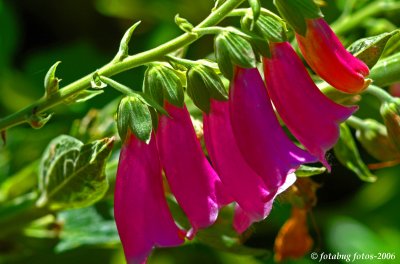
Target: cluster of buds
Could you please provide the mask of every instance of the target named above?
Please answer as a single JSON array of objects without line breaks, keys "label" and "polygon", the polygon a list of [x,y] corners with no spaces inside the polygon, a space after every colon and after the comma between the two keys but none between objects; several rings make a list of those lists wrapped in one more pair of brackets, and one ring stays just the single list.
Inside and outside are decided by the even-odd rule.
[{"label": "cluster of buds", "polygon": [[[164,109],[166,114],[159,117],[147,108],[143,101],[130,99],[119,107],[118,122],[123,142],[117,175],[115,194],[115,218],[128,263],[143,263],[153,247],[176,246],[194,237],[199,229],[208,227],[216,221],[221,207],[231,203],[236,203],[233,226],[238,233],[242,233],[254,222],[264,220],[270,212],[275,197],[293,184],[297,178],[294,173],[302,164],[320,161],[326,168],[331,169],[325,157],[326,151],[333,147],[339,136],[339,125],[355,112],[358,107],[340,105],[330,100],[317,88],[300,59],[286,39],[284,22],[273,16],[259,15],[249,23],[249,15],[242,19],[243,32],[230,28],[216,36],[216,58],[221,72],[230,82],[229,91],[224,87],[217,70],[208,63],[195,62],[190,65],[177,59],[170,66],[165,63],[150,66],[145,76],[144,87],[145,93]],[[300,48],[310,67],[322,78],[338,89],[350,93],[359,93],[369,84],[364,78],[368,73],[368,66],[348,53],[318,12],[310,16],[304,15],[304,27],[293,25]],[[184,102],[184,90],[185,86],[188,95],[203,113],[204,140],[210,161],[206,158]],[[166,202],[162,173],[163,171],[170,190],[189,221],[191,227],[186,230],[176,224]],[[277,113],[293,136],[303,145],[304,149],[292,142],[281,126]],[[275,1],[285,19],[289,4],[284,1]],[[255,65],[261,53],[264,69],[264,81]],[[130,116],[139,120],[143,119],[147,125],[136,125],[127,118],[127,112],[137,112]],[[257,36],[254,41],[245,38],[252,34]],[[260,38],[265,44],[260,45]]]}]

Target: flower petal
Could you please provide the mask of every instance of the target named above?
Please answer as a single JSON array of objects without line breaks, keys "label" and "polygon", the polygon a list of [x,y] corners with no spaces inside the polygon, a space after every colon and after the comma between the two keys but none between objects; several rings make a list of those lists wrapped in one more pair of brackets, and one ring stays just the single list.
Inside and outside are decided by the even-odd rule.
[{"label": "flower petal", "polygon": [[203,114],[204,136],[205,143],[212,163],[227,191],[239,205],[240,214],[244,220],[239,220],[235,222],[246,222],[240,225],[234,225],[235,229],[241,233],[253,222],[262,220],[269,214],[275,194],[275,190],[268,190],[261,178],[250,167],[244,159],[236,143],[231,126],[229,112],[229,103],[215,100],[211,100],[211,105],[210,114]]},{"label": "flower petal", "polygon": [[122,147],[117,174],[115,190],[114,205],[114,211],[116,223],[128,264],[144,263],[149,254],[154,246],[164,247],[165,246],[177,246],[184,242],[184,234],[176,225],[168,208],[163,190],[161,169],[154,134],[149,144],[142,142],[131,135],[127,143]]},{"label": "flower petal", "polygon": [[[262,220],[263,219],[258,219],[248,212],[244,211],[238,204],[235,208],[235,211],[233,225],[235,229],[238,233],[242,233],[243,232],[253,224],[254,222]],[[291,186],[293,185],[296,180],[296,174],[292,173],[287,176],[285,183],[278,189],[278,190],[272,199],[271,199],[265,203],[265,210],[266,214],[264,218],[268,216],[272,208],[273,203],[276,196],[283,192]]]},{"label": "flower petal", "polygon": [[285,181],[288,174],[292,172],[303,163],[314,162],[316,159],[305,151],[299,148],[291,142],[284,132],[277,119],[274,112],[262,79],[257,69],[245,69],[237,67],[235,73],[231,86],[230,102],[230,113],[232,126],[234,135],[239,148],[244,158],[257,174],[261,176],[268,189],[276,191]]},{"label": "flower petal", "polygon": [[171,117],[161,116],[157,136],[161,160],[169,185],[179,204],[189,219],[193,229],[188,233],[191,238],[196,232],[198,228],[204,228],[213,224],[217,218],[219,208],[223,205],[231,201],[224,193],[221,182],[217,174],[211,166],[205,156],[198,141],[188,112],[186,107],[180,108],[166,103],[166,109]]},{"label": "flower petal", "polygon": [[349,93],[356,93],[360,92],[366,88],[371,81],[363,78],[369,75],[369,68],[365,63],[355,57],[347,51],[330,27],[322,17],[317,19],[307,19],[307,32],[305,38],[297,33],[296,36],[300,49],[305,59],[310,66],[320,77],[339,90]]},{"label": "flower petal", "polygon": [[291,132],[305,147],[309,152],[315,156],[329,169],[331,168],[325,158],[325,154],[328,149],[332,148],[337,141],[339,136],[339,124],[348,118],[357,108],[357,106],[347,107],[337,104],[325,96],[314,83],[305,68],[300,59],[288,42],[283,42],[279,43],[270,43],[271,58],[264,58],[265,78],[268,92],[280,116]]}]

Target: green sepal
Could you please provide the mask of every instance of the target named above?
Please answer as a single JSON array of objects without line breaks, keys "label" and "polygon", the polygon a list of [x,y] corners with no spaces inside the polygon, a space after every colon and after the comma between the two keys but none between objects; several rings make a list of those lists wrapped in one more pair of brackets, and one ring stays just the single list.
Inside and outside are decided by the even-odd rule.
[{"label": "green sepal", "polygon": [[355,56],[364,62],[365,62],[368,67],[371,68],[377,63],[383,52],[387,43],[393,36],[397,35],[400,31],[395,29],[394,31],[366,38],[360,39],[355,42],[348,47],[349,52],[350,52]]},{"label": "green sepal", "polygon": [[144,92],[152,97],[158,104],[163,105],[164,101],[164,97],[169,103],[179,107],[182,107],[184,103],[184,93],[180,77],[176,74],[174,70],[169,67],[162,65],[154,65],[156,66],[151,66],[146,70],[144,80]]},{"label": "green sepal", "polygon": [[177,14],[174,19],[176,24],[177,24],[179,28],[185,32],[189,33],[192,32],[192,31],[194,27],[188,20],[179,16],[179,14]]},{"label": "green sepal", "polygon": [[204,82],[200,74],[192,67],[187,72],[187,93],[197,107],[204,112],[209,113],[210,109],[210,100],[211,96],[209,90],[205,87]]},{"label": "green sepal", "polygon": [[143,92],[153,99],[156,102],[161,105],[163,105],[164,101],[164,91],[163,87],[162,82],[158,77],[157,68],[159,68],[158,66],[154,67],[155,66],[151,66],[146,69],[144,76],[143,87]]},{"label": "green sepal", "polygon": [[152,120],[151,113],[148,107],[141,99],[136,96],[125,96],[121,101],[118,107],[117,118],[117,124],[118,132],[122,141],[125,141],[128,133],[128,129],[140,140],[147,142],[150,140],[152,128]]},{"label": "green sepal", "polygon": [[321,174],[327,171],[325,167],[314,167],[303,165],[302,165],[295,171],[295,175],[298,177],[308,177]]},{"label": "green sepal", "polygon": [[52,65],[48,71],[45,76],[44,82],[45,92],[45,97],[47,98],[54,94],[56,94],[59,90],[59,83],[61,80],[56,77],[55,74],[57,67],[61,62],[62,61],[57,61],[56,63]]},{"label": "green sepal", "polygon": [[213,69],[207,66],[200,64],[193,67],[191,75],[195,74],[199,75],[202,80],[203,84],[203,88],[204,86],[208,91],[210,95],[210,98],[213,98],[221,101],[228,100],[228,93],[223,84],[220,77],[218,75]]},{"label": "green sepal", "polygon": [[188,94],[192,99],[196,106],[197,106],[203,111],[208,113],[210,106],[210,99],[213,98],[217,100],[223,101],[228,99],[228,94],[221,79],[215,71],[210,67],[206,66],[202,64],[198,64],[190,68],[187,73],[187,90]]},{"label": "green sepal", "polygon": [[36,205],[40,207],[49,207],[56,210],[61,209],[85,207],[94,203],[103,197],[107,190],[108,186],[108,182],[104,172],[106,160],[111,152],[114,142],[114,138],[105,138],[85,145],[78,140],[69,136],[62,135],[52,140],[43,155],[40,166],[39,183],[39,187],[40,197],[37,201]]},{"label": "green sepal", "polygon": [[389,161],[394,160],[400,157],[400,152],[396,150],[389,137],[388,136],[385,126],[373,119],[367,119],[363,121],[364,125],[356,128],[356,137],[357,139],[368,153],[376,159],[382,161]]},{"label": "green sepal", "polygon": [[129,43],[133,34],[133,33],[137,27],[138,27],[141,22],[142,21],[138,21],[127,30],[121,40],[118,52],[116,56],[114,57],[113,62],[117,62],[121,61],[127,57],[129,56]]},{"label": "green sepal", "polygon": [[274,0],[274,4],[282,16],[294,29],[298,33],[304,36],[307,30],[306,19],[313,19],[323,17],[322,13],[318,6],[315,4],[314,0]]},{"label": "green sepal", "polygon": [[217,35],[215,39],[214,44],[215,54],[218,65],[221,72],[227,79],[231,80],[233,77],[233,65],[230,56],[229,51],[226,46],[223,39],[222,35]]},{"label": "green sepal", "polygon": [[151,107],[149,108],[152,120],[152,126],[154,131],[157,131],[158,127],[159,120],[159,116],[157,112],[154,108]]},{"label": "green sepal", "polygon": [[219,67],[223,75],[230,80],[233,75],[233,65],[237,65],[246,68],[252,68],[256,67],[256,57],[253,50],[252,45],[245,39],[239,35],[226,30],[218,34],[215,39],[215,47],[216,59]]},{"label": "green sepal", "polygon": [[47,114],[49,115],[43,114],[31,114],[28,119],[28,123],[30,124],[32,128],[37,129],[39,129],[43,127],[51,118],[53,114]]},{"label": "green sepal", "polygon": [[285,33],[285,29],[283,25],[283,21],[281,21],[274,17],[270,16],[261,15],[258,19],[252,27],[254,19],[249,15],[245,15],[241,20],[241,26],[244,31],[252,32],[253,33],[265,40],[275,42],[283,42],[287,40],[286,34]]},{"label": "green sepal", "polygon": [[380,112],[383,118],[387,131],[388,136],[391,141],[398,152],[399,150],[400,152],[400,99],[396,98],[391,102],[384,102],[381,107]]},{"label": "green sepal", "polygon": [[342,164],[347,168],[352,171],[362,180],[368,182],[373,182],[377,180],[376,176],[371,173],[366,165],[362,160],[353,137],[350,130],[346,124],[342,123],[340,126],[340,135],[339,139],[337,143],[334,147],[334,151],[335,155],[341,164]]}]

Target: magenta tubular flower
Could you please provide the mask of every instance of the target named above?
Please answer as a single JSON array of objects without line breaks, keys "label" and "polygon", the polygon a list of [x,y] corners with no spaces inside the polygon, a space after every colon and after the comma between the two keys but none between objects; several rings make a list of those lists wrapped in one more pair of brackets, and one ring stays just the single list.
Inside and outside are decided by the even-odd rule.
[{"label": "magenta tubular flower", "polygon": [[222,184],[218,176],[206,158],[201,148],[200,143],[197,138],[188,112],[186,107],[180,108],[166,102],[166,109],[171,117],[161,116],[159,127],[157,133],[158,144],[161,160],[169,185],[179,204],[187,216],[192,226],[188,234],[189,238],[193,237],[198,229],[207,227],[213,224],[217,218],[219,209],[221,206],[231,202],[230,197],[227,197],[222,189]]},{"label": "magenta tubular flower", "polygon": [[262,178],[268,189],[272,192],[277,192],[278,188],[283,185],[286,180],[287,175],[293,172],[301,164],[317,161],[315,158],[305,151],[299,148],[286,136],[275,115],[261,76],[256,68],[250,69],[245,69],[237,67],[231,85],[231,91],[229,103],[232,128],[237,144],[241,152],[243,157],[255,172]]},{"label": "magenta tubular flower", "polygon": [[130,135],[129,139],[123,146],[121,151],[116,181],[114,203],[114,211],[117,228],[121,239],[127,261],[130,264],[135,264],[144,263],[153,247],[177,246],[183,243],[185,234],[176,225],[170,213],[165,199],[162,181],[161,167],[159,159],[154,134],[149,144],[143,142]]},{"label": "magenta tubular flower", "polygon": [[365,89],[371,81],[369,79],[365,80],[364,78],[369,75],[369,68],[365,63],[355,57],[346,50],[338,38],[323,18],[318,18],[316,19],[307,19],[307,31],[305,37],[298,34],[296,36],[300,49],[305,59],[311,68],[323,79],[336,88],[347,93],[358,93]]},{"label": "magenta tubular flower", "polygon": [[332,148],[337,141],[339,136],[339,123],[347,119],[358,108],[355,106],[347,107],[337,104],[326,97],[313,82],[306,69],[297,55],[288,42],[270,43],[271,54],[271,58],[264,58],[265,75],[265,79],[268,92],[280,116],[291,132],[305,147],[308,151],[316,157],[329,169],[331,168],[325,158],[325,154],[328,149]]},{"label": "magenta tubular flower", "polygon": [[235,212],[234,227],[237,232],[241,233],[247,229],[253,222],[265,219],[269,215],[276,192],[268,190],[260,176],[253,171],[244,159],[237,145],[232,131],[229,112],[229,103],[218,101],[211,99],[211,106],[209,114],[203,114],[204,134],[205,143],[212,163],[227,191],[236,202],[238,206]]}]

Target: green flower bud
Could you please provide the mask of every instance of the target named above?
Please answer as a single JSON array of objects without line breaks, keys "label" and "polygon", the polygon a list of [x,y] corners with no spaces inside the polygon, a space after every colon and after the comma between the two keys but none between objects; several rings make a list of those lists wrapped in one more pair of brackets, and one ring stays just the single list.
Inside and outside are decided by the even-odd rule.
[{"label": "green flower bud", "polygon": [[387,133],[395,148],[399,151],[400,149],[400,99],[395,99],[394,101],[390,102],[386,102],[382,104],[380,111],[382,116],[384,120],[385,125],[387,129]]},{"label": "green flower bud", "polygon": [[385,126],[376,121],[372,119],[367,119],[362,122],[366,125],[356,128],[356,137],[361,144],[368,153],[376,159],[382,161],[388,161],[396,159],[400,157],[400,152],[396,150],[394,146],[388,136]]}]

